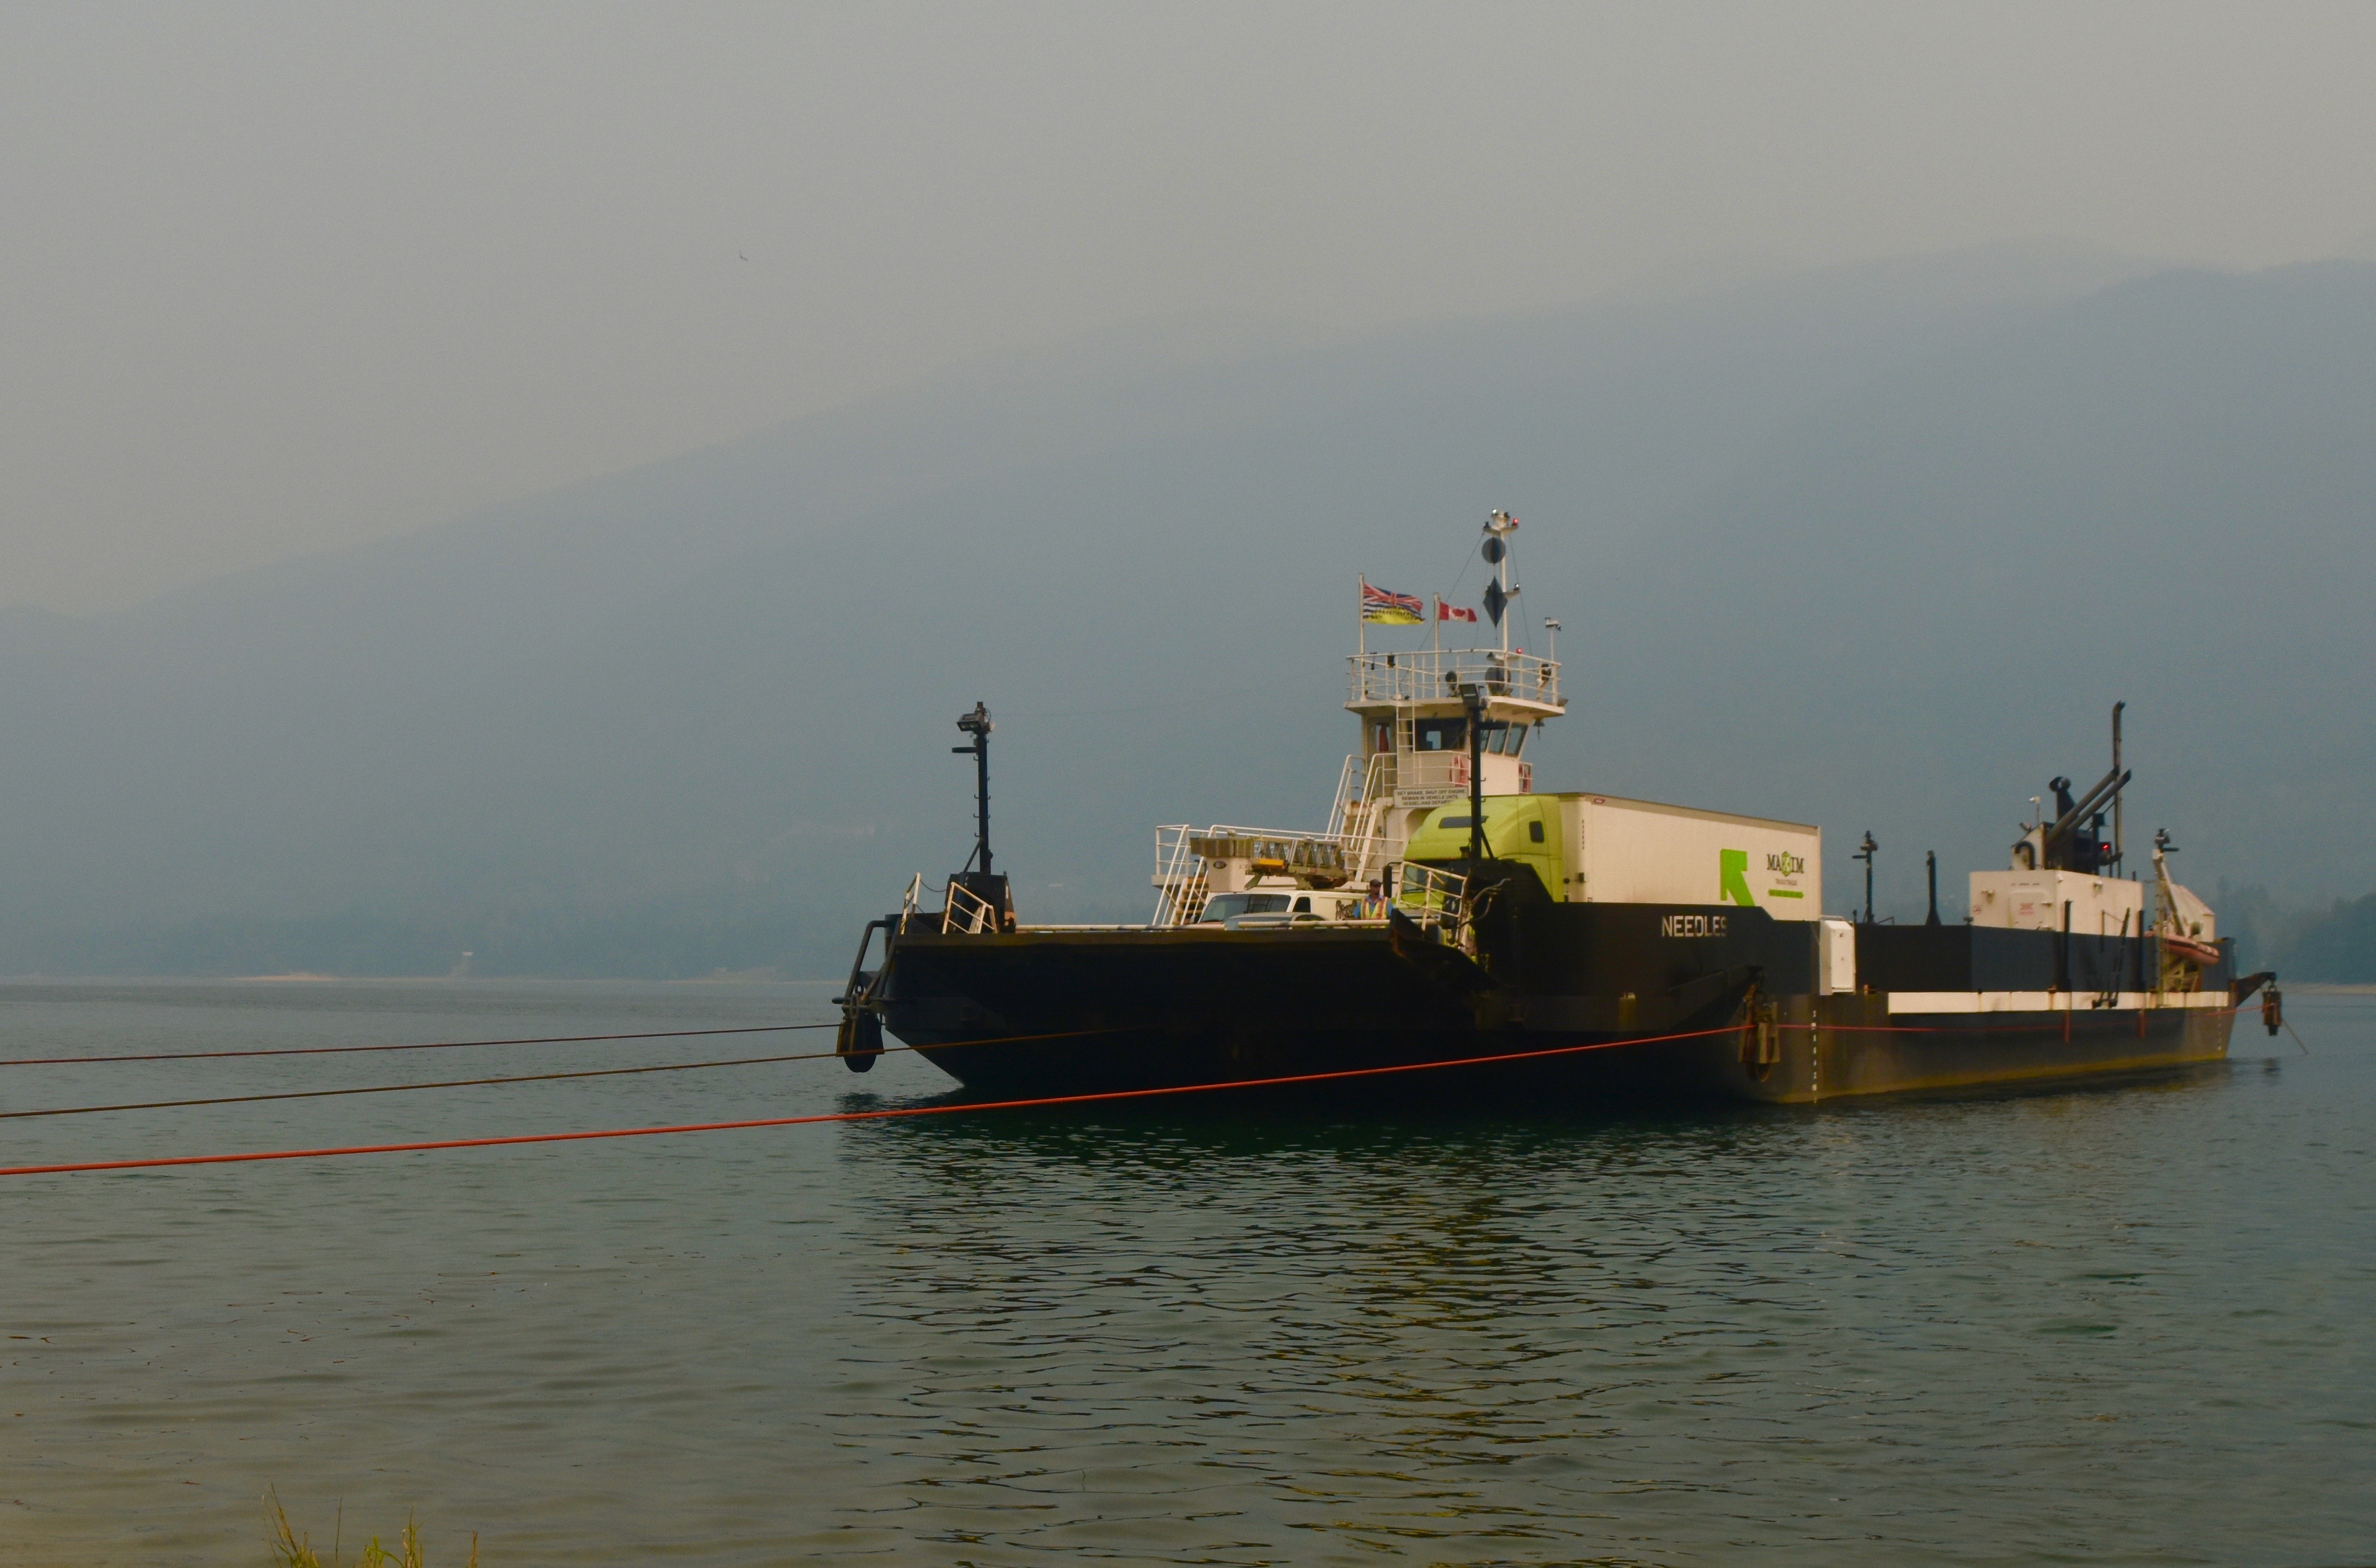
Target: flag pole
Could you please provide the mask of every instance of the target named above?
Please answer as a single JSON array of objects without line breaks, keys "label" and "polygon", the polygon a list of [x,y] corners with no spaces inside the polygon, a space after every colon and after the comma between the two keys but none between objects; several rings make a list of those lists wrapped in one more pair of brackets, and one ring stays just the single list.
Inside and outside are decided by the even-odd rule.
[{"label": "flag pole", "polygon": [[1434,607],[1434,615],[1432,624],[1432,649],[1440,658],[1441,650],[1441,628],[1443,622],[1443,601],[1440,595],[1432,595]]},{"label": "flag pole", "polygon": [[1366,619],[1363,601],[1365,598],[1366,585],[1365,574],[1357,574],[1357,654],[1364,659],[1366,656]]}]

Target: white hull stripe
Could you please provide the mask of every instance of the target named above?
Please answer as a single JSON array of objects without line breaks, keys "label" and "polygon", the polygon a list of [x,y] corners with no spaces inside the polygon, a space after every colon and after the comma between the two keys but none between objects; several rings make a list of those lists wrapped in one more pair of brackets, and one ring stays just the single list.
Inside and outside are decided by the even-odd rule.
[{"label": "white hull stripe", "polygon": [[2104,1002],[2105,993],[2090,992],[1895,992],[1885,993],[1890,1015],[2016,1014],[2071,1012],[2078,1016],[2102,1011],[2132,1011],[2226,1010],[2232,1005],[2225,992],[2121,992],[2112,995],[2108,1007]]}]

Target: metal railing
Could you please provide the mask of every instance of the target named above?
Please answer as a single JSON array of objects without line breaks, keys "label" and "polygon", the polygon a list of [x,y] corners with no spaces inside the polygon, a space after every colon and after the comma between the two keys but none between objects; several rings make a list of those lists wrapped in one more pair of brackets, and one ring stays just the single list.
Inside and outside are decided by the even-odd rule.
[{"label": "metal railing", "polygon": [[1350,842],[1360,846],[1360,856],[1353,871],[1353,879],[1366,883],[1380,874],[1391,849],[1387,839],[1388,812],[1398,803],[1402,759],[1395,753],[1380,753],[1370,757],[1360,796],[1350,804],[1341,828]]},{"label": "metal railing", "polygon": [[1466,875],[1414,862],[1401,861],[1388,867],[1394,881],[1393,906],[1426,931],[1453,944],[1465,946],[1468,914]]},{"label": "metal railing", "polygon": [[1394,752],[1348,755],[1329,819],[1330,830],[1356,840],[1375,837],[1375,819],[1384,807],[1392,803],[1396,787],[1399,758]]},{"label": "metal railing", "polygon": [[1457,699],[1461,685],[1481,684],[1491,695],[1559,710],[1565,706],[1560,689],[1558,662],[1516,651],[1420,649],[1390,653],[1366,653],[1350,656],[1352,703],[1405,703]]},{"label": "metal railing", "polygon": [[1345,759],[1327,818],[1328,831],[1342,833],[1349,830],[1349,817],[1365,798],[1364,787],[1368,777],[1360,754],[1350,754]]},{"label": "metal railing", "polygon": [[1205,863],[1190,848],[1192,831],[1186,824],[1157,827],[1157,867],[1154,880],[1158,893],[1151,925],[1164,927],[1194,923],[1202,909],[1209,882]]},{"label": "metal railing", "polygon": [[942,928],[943,933],[981,934],[1000,931],[1002,924],[1001,910],[953,878],[948,885]]},{"label": "metal railing", "polygon": [[1209,891],[1211,861],[1244,861],[1255,876],[1289,876],[1303,885],[1339,886],[1367,877],[1368,869],[1381,861],[1386,846],[1383,837],[1342,833],[1279,830],[1217,824],[1201,829],[1186,823],[1158,826],[1154,882],[1158,892],[1152,924],[1159,927],[1194,923]]}]

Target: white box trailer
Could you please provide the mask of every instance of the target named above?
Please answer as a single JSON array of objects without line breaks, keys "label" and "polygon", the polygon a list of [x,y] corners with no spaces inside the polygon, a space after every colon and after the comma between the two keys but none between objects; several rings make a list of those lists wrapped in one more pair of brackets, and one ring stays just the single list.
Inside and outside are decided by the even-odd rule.
[{"label": "white box trailer", "polygon": [[1560,794],[1566,883],[1558,894],[1567,901],[1709,905],[1729,904],[1763,909],[1776,919],[1812,921],[1823,917],[1821,830],[1815,826],[1587,793]]}]

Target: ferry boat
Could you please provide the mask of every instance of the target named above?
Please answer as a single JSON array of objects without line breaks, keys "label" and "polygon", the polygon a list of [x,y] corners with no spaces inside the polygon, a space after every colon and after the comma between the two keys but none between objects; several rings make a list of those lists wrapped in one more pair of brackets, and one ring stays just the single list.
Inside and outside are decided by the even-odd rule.
[{"label": "ferry boat", "polygon": [[[2271,1035],[2283,1021],[2273,973],[2239,977],[2209,906],[2169,877],[2168,836],[2157,836],[2150,881],[2122,872],[2120,707],[2113,709],[2113,768],[2077,799],[2060,777],[2001,870],[1973,872],[1961,918],[1940,920],[1934,859],[1929,920],[1901,926],[1873,918],[1871,834],[1853,855],[1867,867],[1859,919],[1824,914],[1824,836],[1814,826],[1584,791],[1538,792],[1527,742],[1567,709],[1554,648],[1540,657],[1510,646],[1514,517],[1496,511],[1482,530],[1493,647],[1370,649],[1369,624],[1422,623],[1421,601],[1360,583],[1363,617],[1346,703],[1360,736],[1319,831],[1175,824],[1157,829],[1151,919],[1131,926],[1038,926],[1020,921],[989,845],[990,716],[982,704],[958,720],[978,771],[976,849],[933,901],[917,875],[897,911],[867,924],[843,994],[838,1054],[854,1072],[872,1068],[888,1033],[972,1090],[1006,1097],[1372,1075],[1434,1092],[1488,1083],[1555,1106],[1637,1094],[1792,1102],[2170,1068],[2225,1057],[2234,1016],[2257,993]],[[1436,635],[1473,617],[1435,600]]]}]

